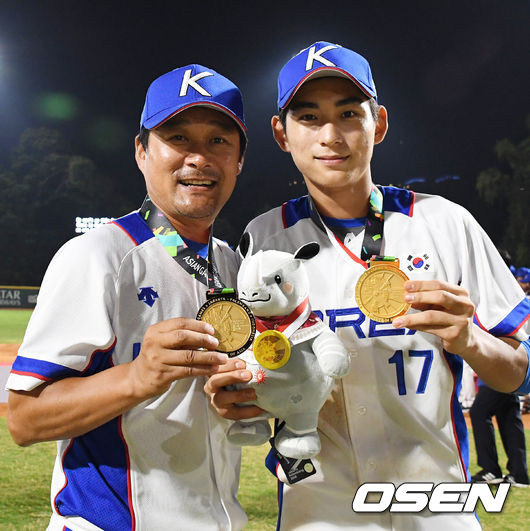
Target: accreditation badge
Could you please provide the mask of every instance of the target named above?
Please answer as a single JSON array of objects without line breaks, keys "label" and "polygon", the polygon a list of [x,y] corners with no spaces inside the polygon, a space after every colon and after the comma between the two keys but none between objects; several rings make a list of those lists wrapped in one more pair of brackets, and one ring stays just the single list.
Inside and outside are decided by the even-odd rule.
[{"label": "accreditation badge", "polygon": [[360,277],[356,285],[355,294],[357,305],[365,315],[374,321],[383,323],[390,322],[397,317],[403,315],[410,309],[410,305],[404,299],[404,283],[409,280],[407,276],[399,267],[399,259],[392,257],[378,257],[369,261],[369,267]]},{"label": "accreditation badge", "polygon": [[234,290],[224,290],[224,294],[215,294],[199,309],[196,319],[207,322],[213,326],[215,330],[214,336],[219,340],[218,351],[225,353],[230,357],[235,357],[242,353],[250,347],[255,336],[256,328],[254,317],[250,309],[240,300],[237,297]]}]

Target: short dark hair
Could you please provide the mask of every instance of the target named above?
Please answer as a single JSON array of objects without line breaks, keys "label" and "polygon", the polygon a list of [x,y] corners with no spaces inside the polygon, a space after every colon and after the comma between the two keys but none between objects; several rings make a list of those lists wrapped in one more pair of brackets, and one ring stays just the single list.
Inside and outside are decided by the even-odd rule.
[{"label": "short dark hair", "polygon": [[[370,108],[371,113],[374,120],[377,121],[379,112],[381,105],[377,103],[377,101],[373,97],[368,100]],[[288,105],[279,111],[279,117],[285,131],[286,128],[286,122],[287,114],[289,111],[289,105]]]},{"label": "short dark hair", "polygon": [[[140,130],[138,134],[139,141],[145,150],[147,150],[149,136],[150,130],[142,126],[141,126]],[[240,159],[244,154],[246,149],[247,143],[247,138],[239,126],[236,126],[240,139]]]},{"label": "short dark hair", "polygon": [[239,134],[240,140],[240,158],[242,158],[246,150],[247,144],[248,141],[246,136],[243,132],[241,128],[238,126],[236,126]]},{"label": "short dark hair", "polygon": [[139,141],[145,150],[147,150],[148,142],[148,141],[150,130],[146,128],[143,126],[141,126],[138,136]]},{"label": "short dark hair", "polygon": [[507,250],[503,248],[497,248],[497,250],[507,266],[510,267],[513,263],[511,255],[508,250]]}]

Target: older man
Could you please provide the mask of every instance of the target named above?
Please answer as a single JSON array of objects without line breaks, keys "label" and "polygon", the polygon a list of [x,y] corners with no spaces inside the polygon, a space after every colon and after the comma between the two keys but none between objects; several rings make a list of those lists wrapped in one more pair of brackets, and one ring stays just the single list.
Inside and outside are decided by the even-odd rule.
[{"label": "older man", "polygon": [[217,284],[231,286],[236,262],[229,246],[211,237],[212,223],[232,192],[242,167],[246,141],[242,99],[238,88],[219,73],[199,65],[189,65],[172,71],[155,80],[148,89],[136,144],[136,161],[145,178],[148,195],[141,209],[69,242],[54,256],[43,281],[38,302],[8,382],[10,391],[8,422],[14,441],[23,446],[46,440],[59,440],[51,490],[52,505],[51,530],[210,529],[240,529],[247,520],[236,499],[240,453],[225,441],[226,423],[214,413],[202,391],[205,376],[215,373],[228,357],[215,351],[218,344],[212,326],[194,319],[208,288],[207,257],[209,248]]}]

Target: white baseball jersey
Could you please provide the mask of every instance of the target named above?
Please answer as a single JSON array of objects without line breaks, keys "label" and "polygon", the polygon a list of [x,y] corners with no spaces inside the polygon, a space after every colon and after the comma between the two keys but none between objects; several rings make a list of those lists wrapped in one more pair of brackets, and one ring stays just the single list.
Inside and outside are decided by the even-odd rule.
[{"label": "white baseball jersey", "polygon": [[[204,377],[177,380],[164,395],[146,401],[98,428],[82,436],[58,442],[58,452],[52,478],[51,497],[53,513],[49,529],[58,529],[150,530],[184,529],[217,530],[240,529],[246,524],[246,517],[236,498],[240,463],[240,449],[228,443],[225,436],[229,424],[216,414],[203,390]],[[72,376],[83,377],[132,360],[138,355],[145,331],[152,324],[174,317],[194,318],[205,297],[207,287],[193,278],[175,262],[136,212],[74,239],[62,247],[52,261],[45,276],[34,311],[7,385],[11,390],[30,390],[46,382]],[[229,285],[235,286],[236,256],[226,244],[214,239],[214,255],[221,278]]]},{"label": "white baseball jersey", "polygon": [[[256,218],[246,227],[254,239],[254,249],[275,249],[292,252],[307,242],[316,241],[321,245],[320,254],[305,263],[310,280],[310,301],[313,309],[339,336],[350,352],[351,370],[337,385],[318,416],[322,450],[314,460],[317,473],[292,486],[280,484],[280,524],[282,529],[324,530],[337,528],[410,530],[427,529],[473,529],[481,527],[474,514],[443,514],[353,513],[352,500],[359,486],[367,482],[390,482],[397,486],[405,482],[466,482],[468,478],[468,439],[466,426],[458,400],[463,363],[461,358],[443,351],[440,340],[435,336],[372,321],[361,312],[355,301],[355,285],[366,266],[359,258],[364,231],[347,239],[348,247],[322,230],[311,218],[308,197],[301,197]],[[385,220],[382,254],[399,258],[401,268],[412,279],[438,279],[461,285],[469,291],[476,308],[475,322],[493,334],[528,339],[521,332],[522,323],[528,318],[530,305],[488,237],[465,209],[440,197],[426,195],[392,187],[383,187]]]}]

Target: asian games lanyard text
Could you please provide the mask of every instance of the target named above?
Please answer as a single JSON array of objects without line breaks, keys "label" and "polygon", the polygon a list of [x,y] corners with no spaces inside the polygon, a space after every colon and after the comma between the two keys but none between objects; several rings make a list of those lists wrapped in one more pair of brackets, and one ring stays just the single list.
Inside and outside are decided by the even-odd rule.
[{"label": "asian games lanyard text", "polygon": [[162,244],[168,253],[176,262],[181,267],[191,276],[208,287],[210,293],[221,291],[225,289],[225,286],[221,279],[214,261],[213,250],[212,231],[210,231],[208,246],[208,259],[201,257],[192,249],[187,245],[166,217],[147,195],[139,211],[142,218]]},{"label": "asian games lanyard text", "polygon": [[[368,209],[360,259],[362,262],[363,267],[367,268],[367,262],[374,256],[379,257],[381,251],[383,240],[384,211],[383,208],[383,195],[381,190],[373,184],[369,199]],[[332,243],[337,243],[349,255],[356,261],[360,260],[345,247],[341,240],[323,222],[315,206],[311,197],[309,199],[311,217],[318,226],[327,233]]]}]

